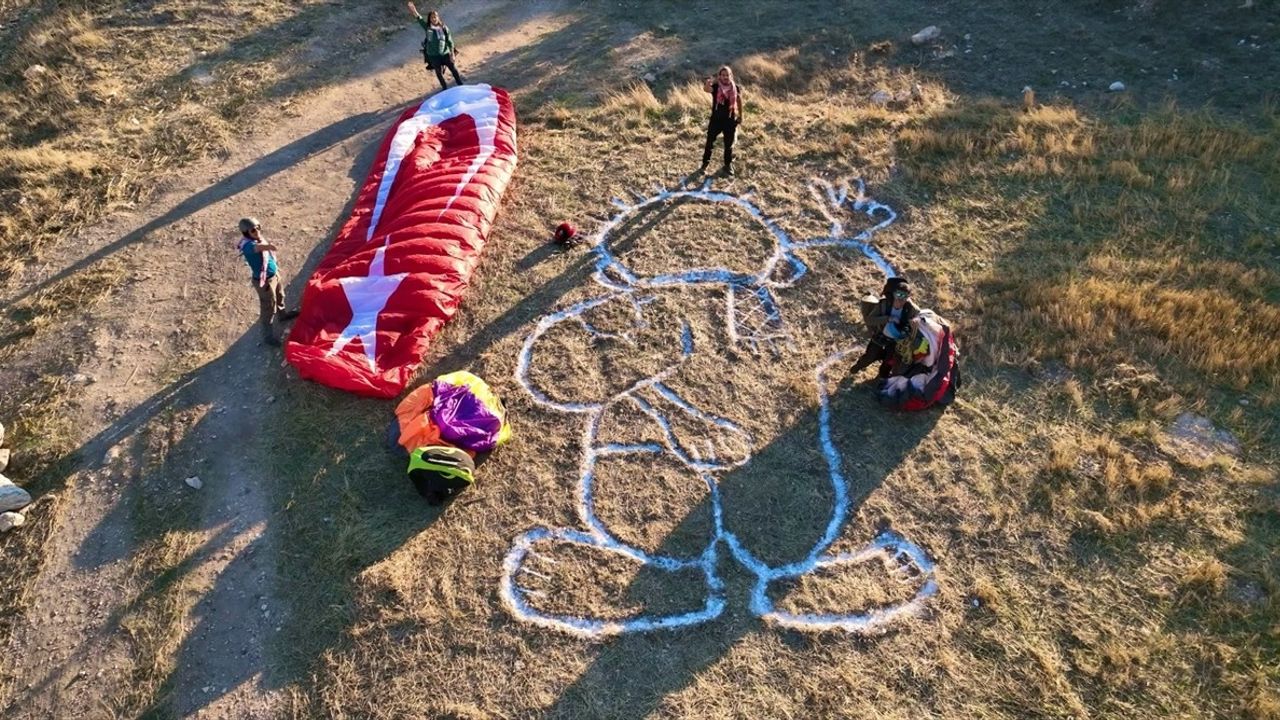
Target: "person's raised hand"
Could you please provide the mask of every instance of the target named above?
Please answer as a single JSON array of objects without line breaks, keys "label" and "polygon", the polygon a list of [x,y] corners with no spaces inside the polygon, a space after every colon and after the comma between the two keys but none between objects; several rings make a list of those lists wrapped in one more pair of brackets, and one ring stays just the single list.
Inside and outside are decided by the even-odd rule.
[{"label": "person's raised hand", "polygon": [[417,9],[415,3],[411,1],[407,2],[407,6],[410,10],[415,16],[419,16],[420,14]]}]

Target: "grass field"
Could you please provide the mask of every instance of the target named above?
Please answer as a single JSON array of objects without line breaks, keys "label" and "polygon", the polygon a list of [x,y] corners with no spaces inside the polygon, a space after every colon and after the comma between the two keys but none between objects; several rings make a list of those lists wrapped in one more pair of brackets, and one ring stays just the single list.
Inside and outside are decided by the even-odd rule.
[{"label": "grass field", "polygon": [[[484,79],[512,88],[521,120],[521,162],[468,302],[434,347],[424,377],[466,367],[492,381],[515,416],[516,439],[483,465],[479,486],[441,515],[421,505],[381,443],[391,407],[302,383],[285,384],[271,410],[282,432],[258,451],[273,464],[273,523],[289,620],[274,647],[294,715],[310,717],[631,717],[1280,718],[1280,427],[1280,244],[1280,114],[1264,79],[1280,75],[1276,6],[1264,0],[1249,8],[1188,2],[1092,3],[742,3],[736,12],[680,3],[572,4],[566,28],[484,67]],[[763,625],[746,608],[751,577],[722,558],[729,608],[720,620],[695,628],[592,643],[517,623],[501,604],[497,583],[510,541],[531,526],[579,527],[573,504],[581,436],[577,419],[539,407],[513,378],[520,346],[541,315],[598,294],[587,252],[547,253],[545,230],[565,217],[589,228],[612,213],[609,199],[676,183],[697,166],[707,107],[696,81],[723,61],[733,63],[748,99],[736,180],[716,186],[755,191],[755,203],[797,238],[825,234],[828,208],[808,190],[811,179],[864,178],[872,196],[902,214],[874,242],[912,280],[920,299],[956,324],[967,383],[954,407],[917,416],[884,415],[863,383],[833,382],[834,441],[844,455],[857,507],[835,547],[854,550],[887,524],[924,547],[937,563],[940,591],[924,616],[879,636],[810,635]],[[535,355],[534,381],[565,398],[591,397],[661,366],[687,318],[700,351],[670,383],[684,396],[752,431],[754,461],[720,478],[727,519],[771,563],[804,554],[832,503],[816,454],[816,361],[861,337],[855,299],[879,284],[875,268],[849,249],[806,250],[813,272],[781,296],[794,346],[776,354],[734,349],[723,334],[723,298],[710,288],[665,291],[647,311],[655,320],[632,348],[596,347],[579,335],[551,336]],[[742,212],[679,202],[644,211],[614,236],[634,266],[757,266],[768,238]],[[616,464],[602,470],[600,509],[615,530],[644,548],[686,553],[708,530],[707,494],[673,468]],[[700,601],[695,582],[560,549],[547,549],[546,610],[586,609],[603,617],[686,609]],[[40,227],[47,242],[129,196],[68,154],[56,174],[23,162],[24,137],[76,146],[83,128],[34,126],[9,134],[19,149],[1,159],[3,196],[30,172],[82,200],[22,209],[10,228]],[[777,592],[778,604],[799,609],[852,608],[894,600],[900,589],[872,570],[810,577]],[[1240,439],[1240,456],[1172,452],[1168,427],[1185,411],[1205,416]],[[139,538],[139,561],[163,576],[167,551],[181,545],[183,515]],[[141,694],[121,707],[149,708],[177,651],[160,631]],[[31,309],[7,308],[2,332],[27,334],[11,347],[25,353],[45,330]],[[70,48],[103,48],[77,35],[103,33],[101,19],[57,23]],[[38,247],[0,224],[0,256],[9,266]],[[618,416],[608,431],[632,439],[652,432],[641,417]],[[2,53],[8,103],[29,57]],[[239,109],[188,97],[220,129]],[[916,48],[906,38],[928,23],[944,28],[939,43]],[[868,99],[877,90],[906,94],[918,83],[919,99],[879,106]],[[5,403],[51,403],[53,381]],[[166,164],[210,149],[163,150]],[[164,594],[146,616],[164,628]],[[1022,86],[1035,86],[1039,102],[1024,109]],[[135,189],[161,165],[139,165]],[[35,34],[30,19],[1,31]],[[1104,91],[1117,78],[1130,86],[1124,94]],[[716,440],[706,427],[683,432]]]}]

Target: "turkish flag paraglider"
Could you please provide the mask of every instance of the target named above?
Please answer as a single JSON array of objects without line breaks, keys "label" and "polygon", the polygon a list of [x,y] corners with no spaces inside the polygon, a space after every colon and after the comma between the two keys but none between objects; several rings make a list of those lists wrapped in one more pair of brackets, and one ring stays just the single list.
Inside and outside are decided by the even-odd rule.
[{"label": "turkish flag paraglider", "polygon": [[505,188],[517,164],[515,111],[506,91],[486,85],[465,85],[447,89],[406,110],[386,135],[350,217],[305,288],[300,315],[287,342],[285,356],[304,378],[364,395],[390,398],[401,392],[416,371],[431,340],[455,312],[478,260]]}]

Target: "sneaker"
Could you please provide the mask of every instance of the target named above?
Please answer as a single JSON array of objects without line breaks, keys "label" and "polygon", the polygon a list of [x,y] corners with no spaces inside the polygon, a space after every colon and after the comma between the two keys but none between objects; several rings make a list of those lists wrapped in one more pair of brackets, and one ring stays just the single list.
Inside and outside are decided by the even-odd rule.
[{"label": "sneaker", "polygon": [[708,166],[707,163],[702,163],[696,172],[696,174],[701,174],[699,175],[705,174]]},{"label": "sneaker", "polygon": [[283,310],[279,311],[277,316],[280,321],[287,321],[292,320],[298,317],[301,311],[297,309],[293,309],[291,310]]},{"label": "sneaker", "polygon": [[722,175],[726,177],[734,177],[735,174],[731,166],[726,164],[722,169]]},{"label": "sneaker", "polygon": [[283,344],[278,338],[272,335],[273,336],[265,336],[263,342],[270,347],[279,347]]}]

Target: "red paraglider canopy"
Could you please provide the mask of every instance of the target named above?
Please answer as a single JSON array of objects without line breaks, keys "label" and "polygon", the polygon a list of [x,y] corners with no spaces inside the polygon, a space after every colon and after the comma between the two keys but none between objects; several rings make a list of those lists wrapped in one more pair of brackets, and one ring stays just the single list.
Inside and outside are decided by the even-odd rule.
[{"label": "red paraglider canopy", "polygon": [[405,111],[385,137],[351,215],[305,288],[301,312],[286,345],[286,358],[306,378],[364,395],[392,397],[400,393],[412,378],[430,342],[456,310],[478,261],[504,190],[517,164],[515,112],[507,92],[487,85],[463,85],[446,90]]}]

